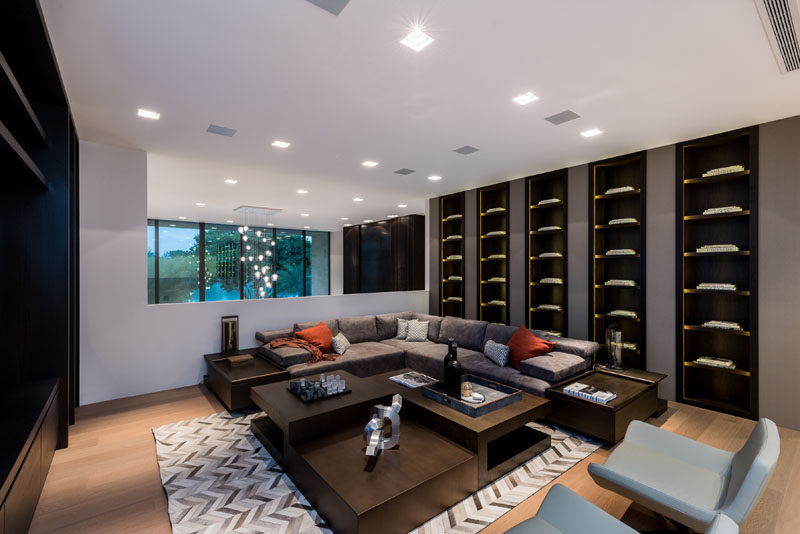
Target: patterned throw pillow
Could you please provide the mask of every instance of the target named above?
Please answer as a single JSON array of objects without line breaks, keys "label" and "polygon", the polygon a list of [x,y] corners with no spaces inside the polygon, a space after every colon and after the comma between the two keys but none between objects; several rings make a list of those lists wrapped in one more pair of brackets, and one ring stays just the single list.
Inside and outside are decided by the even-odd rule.
[{"label": "patterned throw pillow", "polygon": [[409,320],[400,318],[397,318],[397,332],[396,339],[400,339],[405,340],[407,336],[408,328],[408,324]]},{"label": "patterned throw pillow", "polygon": [[492,362],[501,367],[505,366],[508,360],[509,352],[509,347],[491,340],[488,340],[484,349],[484,353]]},{"label": "patterned throw pillow", "polygon": [[429,321],[408,320],[408,330],[406,338],[406,341],[415,342],[422,342],[427,341]]},{"label": "patterned throw pillow", "polygon": [[333,350],[336,354],[340,355],[344,354],[346,350],[350,347],[350,343],[344,335],[344,334],[340,332],[332,338],[331,342]]}]

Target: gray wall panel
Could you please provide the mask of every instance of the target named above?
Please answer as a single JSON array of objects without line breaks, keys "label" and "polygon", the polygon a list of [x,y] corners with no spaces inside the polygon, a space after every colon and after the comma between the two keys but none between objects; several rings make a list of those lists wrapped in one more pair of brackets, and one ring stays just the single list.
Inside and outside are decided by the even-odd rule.
[{"label": "gray wall panel", "polygon": [[438,198],[432,198],[428,200],[428,227],[429,249],[429,271],[428,275],[429,291],[429,313],[438,315],[440,310],[439,304],[440,300],[440,243],[439,231],[440,223],[440,205]]},{"label": "gray wall panel", "polygon": [[511,325],[524,325],[527,319],[525,309],[527,278],[526,274],[527,264],[525,240],[528,235],[526,224],[527,197],[526,192],[526,182],[525,178],[510,181],[510,189],[509,204],[510,210],[509,219],[509,301],[510,305],[508,317]]},{"label": "gray wall panel", "polygon": [[570,338],[587,339],[589,326],[588,319],[589,294],[588,253],[588,197],[589,193],[588,176],[588,164],[568,168],[568,212],[567,216],[568,226],[568,267],[567,271],[568,281],[568,316],[569,334]]},{"label": "gray wall panel", "polygon": [[464,256],[465,312],[465,319],[478,319],[478,293],[477,289],[478,279],[478,221],[477,190],[473,189],[465,192],[465,215],[464,229],[465,235]]}]

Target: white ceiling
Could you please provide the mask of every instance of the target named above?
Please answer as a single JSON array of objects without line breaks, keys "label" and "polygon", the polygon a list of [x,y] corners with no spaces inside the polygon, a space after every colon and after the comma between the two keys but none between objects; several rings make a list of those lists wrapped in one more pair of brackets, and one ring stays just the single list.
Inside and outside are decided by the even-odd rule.
[{"label": "white ceiling", "polygon": [[[272,220],[279,226],[339,229],[346,215],[352,223],[396,213],[424,212],[425,198],[731,129],[800,114],[800,72],[780,75],[752,0],[675,0],[667,2],[624,0],[552,2],[521,0],[352,0],[338,18],[303,0],[41,0],[81,139],[140,148],[148,152],[149,216],[224,222],[241,203],[284,209]],[[419,54],[397,42],[418,22],[436,41]],[[569,108],[583,117],[558,127],[542,118]],[[239,130],[232,138],[205,133],[210,122]],[[522,108],[510,99],[528,90],[541,98]],[[159,122],[136,118],[138,106],[160,111]],[[482,149],[468,157],[451,152],[466,143]],[[578,133],[595,126],[605,134],[587,140]],[[275,138],[293,142],[283,151],[269,146]],[[406,177],[392,173],[403,166],[418,171]],[[366,158],[381,162],[375,169],[360,166]],[[436,184],[425,179],[432,173],[445,177]],[[222,183],[227,176],[240,181],[235,187]],[[305,197],[294,193],[299,187],[310,191]],[[355,195],[367,199],[356,205]]]}]

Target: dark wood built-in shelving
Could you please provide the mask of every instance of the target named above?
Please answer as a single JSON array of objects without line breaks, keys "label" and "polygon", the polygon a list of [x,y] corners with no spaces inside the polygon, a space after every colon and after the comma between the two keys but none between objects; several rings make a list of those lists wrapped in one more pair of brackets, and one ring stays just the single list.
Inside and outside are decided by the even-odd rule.
[{"label": "dark wood built-in shelving", "polygon": [[[465,271],[464,266],[465,246],[464,242],[465,232],[465,193],[461,192],[439,198],[441,220],[439,225],[441,272],[440,294],[441,296],[440,315],[461,317],[465,317]],[[447,260],[449,255],[461,255],[462,259],[456,260]],[[462,280],[452,281],[447,279],[451,276],[460,276]],[[447,239],[449,236],[462,236],[457,239]],[[458,297],[462,300],[447,300],[451,297]]]},{"label": "dark wood built-in shelving", "polygon": [[[488,321],[508,324],[509,320],[509,256],[509,183],[503,183],[478,189],[478,236],[483,237],[494,231],[504,231],[505,235],[490,239],[478,239],[478,279],[479,319]],[[506,282],[486,283],[492,277],[503,277]],[[489,258],[494,254],[504,254],[505,258]],[[494,300],[503,302],[504,305],[492,304]],[[494,208],[504,208],[500,211],[487,211]]]},{"label": "dark wood built-in shelving", "polygon": [[[604,345],[606,328],[615,323],[623,332],[623,341],[637,344],[637,350],[623,350],[623,366],[646,369],[645,325],[646,295],[645,287],[646,243],[645,235],[646,221],[645,197],[646,187],[646,154],[641,152],[589,164],[589,292],[590,298],[589,313],[590,335],[592,340]],[[606,286],[604,282],[610,279],[633,280],[637,286]],[[611,311],[620,309],[636,312],[636,319],[609,315]],[[607,255],[607,251],[612,249],[632,249],[637,253],[630,255]],[[611,219],[636,218],[636,223],[609,224]],[[627,186],[634,187],[632,191],[606,194],[609,189]]]},{"label": "dark wood built-in shelving", "polygon": [[[567,297],[568,293],[567,266],[567,170],[564,169],[526,178],[527,203],[526,226],[528,230],[527,251],[525,256],[529,258],[527,272],[528,289],[526,296],[526,308],[528,312],[528,327],[548,331],[562,335],[567,335],[568,323]],[[561,310],[538,310],[537,307],[544,304],[552,304],[561,306]],[[563,256],[550,258],[538,258],[539,254],[546,252],[559,252]],[[540,283],[543,278],[561,278],[562,284]],[[559,198],[559,202],[538,205],[541,200]],[[559,229],[541,231],[537,229],[556,225]]]},{"label": "dark wood built-in shelving", "polygon": [[[758,304],[757,281],[758,251],[757,202],[758,180],[758,130],[754,127],[677,144],[676,180],[677,192],[676,265],[677,335],[677,400],[706,408],[753,419],[758,419]],[[736,363],[735,370],[707,366],[694,362],[700,355],[728,359]],[[733,243],[740,251],[728,252],[697,253],[698,246]],[[737,322],[743,330],[726,330],[704,327],[703,323],[710,320]],[[697,289],[697,284],[704,283],[735,283],[736,291]],[[701,177],[708,170],[741,164],[744,170],[713,176]],[[705,209],[738,205],[743,211],[703,215]]]}]

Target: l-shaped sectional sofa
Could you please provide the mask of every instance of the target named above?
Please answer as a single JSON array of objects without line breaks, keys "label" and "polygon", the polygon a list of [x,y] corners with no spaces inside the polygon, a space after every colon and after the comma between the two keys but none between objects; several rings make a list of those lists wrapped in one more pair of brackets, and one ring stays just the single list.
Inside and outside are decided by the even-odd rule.
[{"label": "l-shaped sectional sofa", "polygon": [[[509,385],[543,397],[545,389],[590,367],[599,345],[593,342],[554,336],[539,330],[530,330],[537,337],[556,343],[551,353],[521,361],[519,371],[510,366],[499,367],[482,353],[488,340],[503,344],[507,343],[518,327],[452,317],[442,317],[413,312],[393,313],[341,318],[324,321],[334,336],[341,331],[351,344],[347,351],[334,360],[307,364],[312,355],[305,349],[285,346],[272,349],[269,344],[273,339],[293,336],[296,331],[315,326],[318,322],[298,323],[292,328],[256,332],[262,355],[287,369],[293,378],[328,372],[339,369],[364,377],[405,368],[411,368],[438,379],[442,378],[444,358],[448,350],[447,340],[452,337],[458,345],[458,358],[464,372]],[[397,318],[429,321],[428,340],[419,342],[397,339]]]}]

